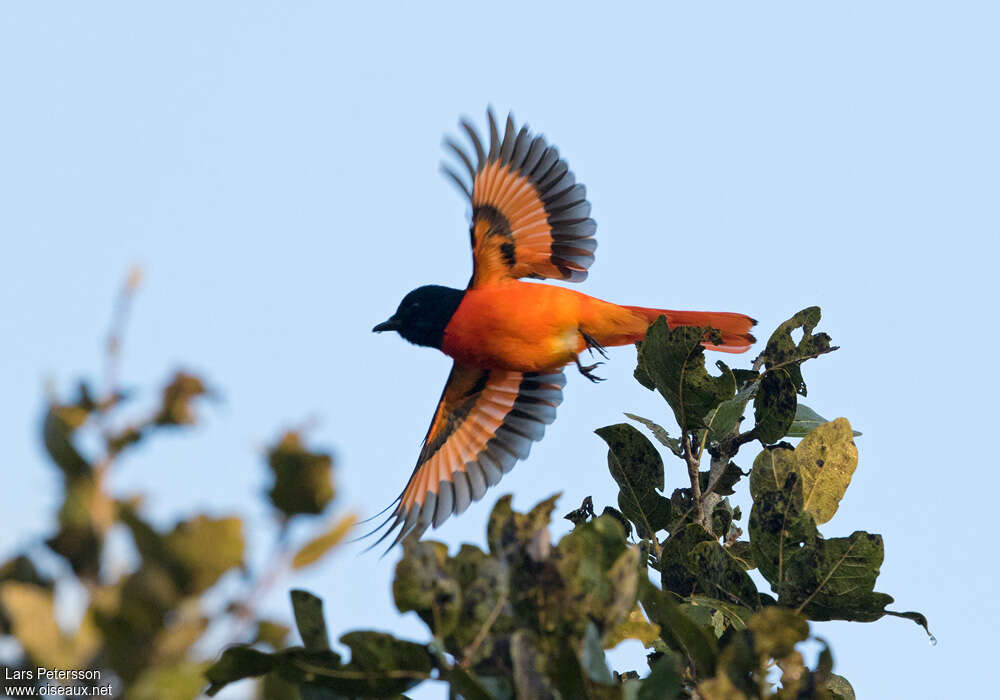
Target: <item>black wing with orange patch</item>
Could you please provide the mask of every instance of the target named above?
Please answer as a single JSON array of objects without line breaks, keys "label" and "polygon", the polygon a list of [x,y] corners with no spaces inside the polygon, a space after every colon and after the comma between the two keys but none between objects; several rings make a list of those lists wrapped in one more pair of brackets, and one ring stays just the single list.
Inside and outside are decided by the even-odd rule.
[{"label": "black wing with orange patch", "polygon": [[548,145],[541,135],[532,136],[526,125],[516,130],[512,116],[508,116],[501,139],[492,110],[488,110],[489,146],[487,151],[475,130],[466,119],[460,123],[471,140],[476,162],[457,144],[449,138],[445,142],[465,166],[471,179],[471,185],[446,165],[444,170],[468,196],[473,207],[470,231],[474,268],[470,287],[501,280],[526,277],[559,279],[575,282],[584,280],[594,259],[596,222],[592,219],[584,185],[578,183],[555,147]]},{"label": "black wing with orange patch", "polygon": [[471,368],[456,362],[447,381],[415,468],[392,513],[379,529],[392,522],[376,545],[399,527],[394,545],[410,534],[419,537],[429,526],[439,527],[450,515],[462,513],[472,502],[482,498],[488,487],[498,483],[503,474],[509,472],[517,461],[527,457],[532,444],[543,437],[545,427],[554,420],[557,406],[561,403],[565,376],[560,372],[541,374]]}]

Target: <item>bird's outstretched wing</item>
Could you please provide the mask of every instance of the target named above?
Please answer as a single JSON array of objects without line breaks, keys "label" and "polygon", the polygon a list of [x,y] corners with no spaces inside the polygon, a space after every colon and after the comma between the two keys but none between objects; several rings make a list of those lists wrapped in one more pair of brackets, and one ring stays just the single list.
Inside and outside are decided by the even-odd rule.
[{"label": "bird's outstretched wing", "polygon": [[471,502],[482,498],[487,488],[493,485],[520,460],[527,457],[532,444],[543,437],[545,426],[554,421],[556,408],[561,402],[565,378],[562,372],[544,373],[526,373],[472,368],[455,362],[447,381],[415,468],[392,513],[379,528],[392,523],[373,547],[399,528],[394,545],[411,533],[418,536],[430,526],[438,527],[451,515],[463,512]]},{"label": "bird's outstretched wing", "polygon": [[475,162],[454,140],[446,139],[445,144],[458,158],[468,172],[471,183],[462,178],[449,165],[442,166],[446,174],[455,181],[470,199],[473,208],[470,231],[474,269],[470,287],[524,277],[547,278],[577,282],[584,280],[594,259],[596,223],[591,217],[585,187],[578,183],[555,147],[549,146],[541,135],[532,136],[526,125],[516,130],[512,116],[508,116],[501,139],[492,110],[487,110],[490,137],[487,151],[474,128],[466,119],[461,122],[474,150]]}]

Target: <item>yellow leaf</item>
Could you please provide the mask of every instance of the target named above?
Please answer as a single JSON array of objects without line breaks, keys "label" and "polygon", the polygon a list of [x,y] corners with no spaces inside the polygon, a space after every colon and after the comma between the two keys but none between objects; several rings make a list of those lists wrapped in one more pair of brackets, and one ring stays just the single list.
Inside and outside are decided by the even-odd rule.
[{"label": "yellow leaf", "polygon": [[853,441],[853,432],[847,418],[839,418],[814,429],[801,442],[795,450],[796,461],[802,481],[803,509],[811,513],[818,525],[830,520],[836,512],[858,463],[858,451]]},{"label": "yellow leaf", "polygon": [[349,514],[330,529],[316,537],[304,545],[293,557],[292,564],[293,569],[300,569],[315,563],[339,543],[346,535],[356,522],[355,514]]},{"label": "yellow leaf", "polygon": [[14,635],[35,663],[51,668],[78,669],[87,664],[98,650],[100,642],[94,622],[89,612],[84,617],[79,628],[71,635],[65,634],[60,628],[55,618],[53,597],[51,592],[41,587],[30,584],[7,582],[0,589],[0,602],[11,621]]},{"label": "yellow leaf", "polygon": [[720,673],[717,677],[702,681],[697,687],[698,695],[705,700],[747,700],[747,696],[735,686],[725,673]]},{"label": "yellow leaf", "polygon": [[605,640],[604,647],[610,649],[627,639],[637,639],[647,648],[651,648],[660,635],[660,627],[648,621],[637,604],[626,619],[609,634]]},{"label": "yellow leaf", "polygon": [[858,465],[858,451],[853,441],[853,430],[845,417],[821,425],[809,432],[795,449],[779,447],[765,449],[755,460],[750,480],[751,495],[756,499],[761,492],[783,488],[787,477],[794,472],[799,477],[795,493],[796,502],[802,510],[810,513],[817,524],[823,524],[833,517]]}]

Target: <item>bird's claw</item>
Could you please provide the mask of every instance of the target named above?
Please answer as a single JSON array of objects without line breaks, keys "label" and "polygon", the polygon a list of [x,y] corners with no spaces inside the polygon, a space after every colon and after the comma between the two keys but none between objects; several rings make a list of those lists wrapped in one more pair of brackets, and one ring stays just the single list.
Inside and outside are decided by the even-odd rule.
[{"label": "bird's claw", "polygon": [[581,331],[581,334],[585,342],[587,349],[593,357],[595,351],[601,355],[604,359],[608,359],[608,356],[604,346],[587,333]]},{"label": "bird's claw", "polygon": [[593,372],[596,368],[605,363],[601,362],[598,362],[594,364],[585,366],[580,363],[579,359],[577,359],[576,364],[581,374],[592,382],[596,383],[604,380],[605,378],[596,376]]}]

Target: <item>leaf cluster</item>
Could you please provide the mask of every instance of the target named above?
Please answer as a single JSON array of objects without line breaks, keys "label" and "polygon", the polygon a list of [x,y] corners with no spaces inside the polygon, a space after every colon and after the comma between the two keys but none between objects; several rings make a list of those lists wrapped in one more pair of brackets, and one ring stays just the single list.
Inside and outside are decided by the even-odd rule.
[{"label": "leaf cluster", "polygon": [[[874,621],[886,615],[905,616],[927,627],[922,615],[886,610],[893,598],[874,590],[884,551],[881,536],[860,531],[844,538],[825,538],[817,528],[834,517],[858,463],[857,434],[844,417],[829,422],[798,401],[807,392],[801,365],[834,349],[827,334],[814,332],[821,315],[816,307],[803,310],[777,328],[750,369],[732,369],[719,361],[717,375],[706,369],[703,344],[715,337],[711,329],[670,328],[660,318],[638,348],[637,381],[661,394],[679,429],[675,437],[656,421],[632,415],[683,468],[669,472],[662,452],[634,425],[623,423],[598,429],[618,496],[598,514],[592,496],[565,516],[575,527],[556,543],[549,536],[555,496],[520,514],[512,509],[509,495],[498,500],[489,519],[486,550],[465,544],[453,555],[438,541],[408,542],[394,573],[393,596],[400,613],[414,612],[426,626],[430,640],[423,645],[370,632],[349,633],[340,640],[352,653],[346,663],[326,646],[325,621],[315,604],[309,613],[292,595],[304,646],[269,654],[246,647],[229,648],[209,673],[213,691],[247,676],[274,676],[299,687],[303,698],[393,697],[426,680],[444,682],[454,698],[622,698],[627,699],[854,698],[848,681],[833,673],[833,656],[825,642],[814,666],[805,663],[800,645],[812,638],[811,623],[828,620]],[[610,669],[605,652],[628,638],[638,640],[648,649],[648,670],[620,672]],[[747,475],[752,505],[745,539],[740,509],[729,502]],[[764,447],[747,471],[736,464],[740,451],[755,442]],[[760,591],[748,572],[757,569],[770,588]],[[302,675],[306,657],[311,675]]]},{"label": "leaf cluster", "polygon": [[[147,516],[142,493],[115,493],[111,477],[139,448],[151,446],[159,435],[197,427],[205,400],[215,396],[205,381],[191,372],[177,371],[144,402],[143,392],[119,390],[112,371],[96,392],[89,381],[80,382],[71,399],[50,396],[40,430],[48,459],[61,476],[62,497],[53,534],[0,563],[0,638],[15,642],[0,688],[12,693],[15,685],[38,692],[43,681],[23,671],[39,668],[100,671],[102,684],[114,679],[116,695],[139,699],[194,699],[204,690],[204,671],[210,666],[198,645],[205,639],[233,638],[280,650],[291,628],[256,614],[257,600],[283,571],[314,565],[340,541],[353,523],[353,517],[314,518],[328,511],[334,496],[331,454],[307,449],[299,432],[286,432],[266,454],[273,485],[269,492],[274,516],[269,526],[276,545],[273,557],[256,565],[247,548],[247,526],[238,514],[185,513],[171,523],[156,523]],[[57,622],[58,591],[69,588],[84,592],[78,623],[68,628]],[[289,535],[288,524],[292,517],[310,522],[305,540]],[[109,366],[113,366],[121,345],[117,328],[109,342]],[[78,681],[76,691],[89,693],[98,681]],[[120,312],[136,287],[130,282],[119,301]],[[274,698],[272,691],[261,688],[261,697]]]}]

